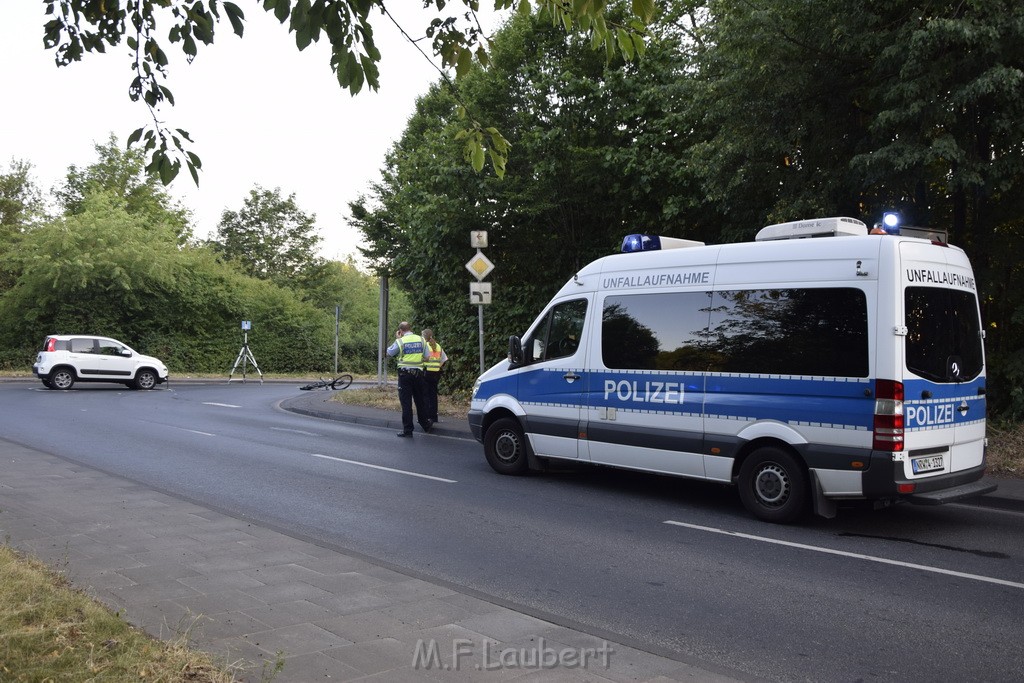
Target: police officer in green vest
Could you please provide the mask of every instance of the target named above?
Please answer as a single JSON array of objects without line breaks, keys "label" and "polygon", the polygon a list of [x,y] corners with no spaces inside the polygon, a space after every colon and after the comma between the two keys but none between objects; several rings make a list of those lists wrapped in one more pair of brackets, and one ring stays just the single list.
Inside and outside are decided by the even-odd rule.
[{"label": "police officer in green vest", "polygon": [[425,405],[425,384],[424,375],[425,343],[421,337],[412,332],[412,326],[407,322],[401,322],[396,333],[396,340],[387,350],[388,357],[397,357],[398,367],[398,390],[402,413],[403,431],[398,433],[398,437],[410,437],[413,433],[413,403],[415,403],[416,415],[419,422],[424,431],[429,433],[433,425]]}]

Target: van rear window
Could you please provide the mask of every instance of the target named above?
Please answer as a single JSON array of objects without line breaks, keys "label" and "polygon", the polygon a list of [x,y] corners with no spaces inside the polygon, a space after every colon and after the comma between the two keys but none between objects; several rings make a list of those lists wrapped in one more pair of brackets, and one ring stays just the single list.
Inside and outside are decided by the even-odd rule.
[{"label": "van rear window", "polygon": [[983,370],[984,362],[979,310],[976,297],[972,292],[936,287],[907,287],[905,291],[905,316],[908,333],[906,339],[906,364],[908,370],[923,378],[942,383],[950,383],[968,381],[978,376]]},{"label": "van rear window", "polygon": [[771,289],[645,294],[606,297],[602,329],[602,350],[605,366],[614,369],[635,369],[867,378],[869,365],[867,307],[864,292],[853,288],[823,288],[815,289]]}]

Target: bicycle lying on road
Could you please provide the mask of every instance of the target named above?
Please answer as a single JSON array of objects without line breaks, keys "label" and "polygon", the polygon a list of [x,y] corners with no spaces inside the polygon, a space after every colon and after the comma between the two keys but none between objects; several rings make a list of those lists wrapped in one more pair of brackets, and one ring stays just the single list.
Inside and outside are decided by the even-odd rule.
[{"label": "bicycle lying on road", "polygon": [[300,387],[300,390],[313,390],[317,389],[332,390],[344,390],[352,384],[353,378],[351,374],[344,374],[337,377],[331,378],[323,378]]}]

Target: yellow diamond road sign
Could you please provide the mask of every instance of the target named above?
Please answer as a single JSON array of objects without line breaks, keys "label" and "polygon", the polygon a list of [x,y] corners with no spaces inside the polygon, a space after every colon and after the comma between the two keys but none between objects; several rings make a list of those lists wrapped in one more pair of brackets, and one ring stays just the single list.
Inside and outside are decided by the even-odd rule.
[{"label": "yellow diamond road sign", "polygon": [[479,249],[476,254],[464,265],[478,280],[482,280],[494,270],[494,265]]}]

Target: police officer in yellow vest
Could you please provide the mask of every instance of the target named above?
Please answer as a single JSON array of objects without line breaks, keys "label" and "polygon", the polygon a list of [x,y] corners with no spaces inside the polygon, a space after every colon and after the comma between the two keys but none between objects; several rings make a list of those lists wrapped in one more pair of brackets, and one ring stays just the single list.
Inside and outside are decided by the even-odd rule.
[{"label": "police officer in yellow vest", "polygon": [[397,357],[398,365],[398,390],[402,413],[403,431],[398,433],[398,437],[408,437],[413,435],[413,403],[415,403],[416,415],[421,426],[425,432],[430,432],[433,424],[427,411],[424,399],[425,389],[424,371],[425,347],[423,339],[412,332],[412,326],[407,322],[401,322],[396,333],[396,341],[386,350],[389,357]]},{"label": "police officer in yellow vest", "polygon": [[431,329],[427,328],[422,331],[422,336],[425,344],[424,355],[425,399],[427,414],[434,423],[438,423],[438,385],[442,369],[448,358],[441,345],[437,342]]}]

